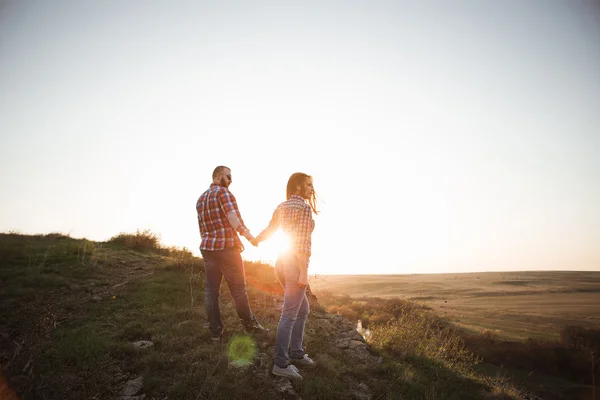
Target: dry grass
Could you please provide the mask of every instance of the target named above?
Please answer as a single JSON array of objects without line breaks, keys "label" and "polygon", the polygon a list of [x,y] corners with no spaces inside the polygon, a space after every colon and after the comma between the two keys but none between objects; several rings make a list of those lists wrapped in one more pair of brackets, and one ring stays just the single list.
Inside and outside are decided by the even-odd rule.
[{"label": "dry grass", "polygon": [[365,297],[398,298],[414,301],[436,310],[439,315],[450,319],[459,326],[473,333],[489,330],[495,332],[500,338],[524,340],[531,337],[546,340],[559,340],[558,332],[566,325],[579,325],[590,328],[600,327],[600,272],[562,272],[543,271],[539,272],[524,272],[453,274],[366,276],[319,276],[311,284],[316,292],[328,292],[348,295],[354,298]]},{"label": "dry grass", "polygon": [[[404,357],[414,355],[444,361],[442,338],[453,344],[460,354],[498,366],[503,374],[520,376],[522,371],[527,371],[517,382],[532,391],[542,391],[544,398],[569,399],[577,393],[585,393],[593,383],[600,381],[600,326],[597,322],[600,308],[598,293],[600,273],[550,273],[473,274],[445,276],[421,276],[320,277],[312,284],[316,292],[330,311],[340,313],[354,320],[360,319],[363,325],[371,328],[371,340],[384,350]],[[436,313],[407,313],[401,316],[390,313],[390,304],[421,304],[422,309],[430,309]],[[512,392],[514,385],[505,385],[507,375],[498,375],[495,387],[500,397]],[[369,297],[351,296],[347,294],[364,293],[367,287],[371,296],[386,293],[385,299]],[[468,361],[452,368],[466,370],[475,364]],[[552,385],[552,390],[547,389],[551,378],[563,382],[560,386]],[[337,296],[322,288],[339,290],[346,294]],[[389,294],[402,292],[403,299],[395,299]],[[419,299],[418,303],[406,299]]]}]

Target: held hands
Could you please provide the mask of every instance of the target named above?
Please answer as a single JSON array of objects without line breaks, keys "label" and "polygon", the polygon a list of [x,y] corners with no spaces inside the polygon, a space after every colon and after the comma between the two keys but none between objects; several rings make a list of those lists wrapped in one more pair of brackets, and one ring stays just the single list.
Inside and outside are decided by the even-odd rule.
[{"label": "held hands", "polygon": [[259,242],[248,230],[247,232],[242,235],[253,245],[253,246],[258,247]]}]

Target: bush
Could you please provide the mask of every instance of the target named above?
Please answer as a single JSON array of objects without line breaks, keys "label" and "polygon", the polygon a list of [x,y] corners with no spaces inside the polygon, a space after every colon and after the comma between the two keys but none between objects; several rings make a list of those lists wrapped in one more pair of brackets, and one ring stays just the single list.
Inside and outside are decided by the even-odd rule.
[{"label": "bush", "polygon": [[[567,326],[561,330],[561,341],[544,341],[530,338],[523,342],[501,340],[493,336],[490,341],[490,335],[485,331],[478,335],[464,335],[464,340],[468,348],[489,363],[527,370],[535,371],[583,383],[591,383],[593,370],[597,370],[600,361],[598,353],[595,349],[598,344],[596,337],[598,329],[588,329],[578,326]],[[594,359],[594,367],[591,366]]]},{"label": "bush", "polygon": [[147,229],[143,231],[137,230],[135,234],[121,233],[118,235],[114,236],[109,239],[109,243],[119,244],[132,249],[144,251],[157,251],[161,249],[159,236]]},{"label": "bush", "polygon": [[466,349],[460,337],[453,326],[441,324],[434,315],[423,311],[417,311],[410,313],[406,313],[399,318],[395,318],[388,324],[371,328],[372,333],[370,343],[375,347],[395,355],[402,357],[418,356],[443,362],[449,367],[465,373],[471,370],[472,366],[480,361],[470,350]]},{"label": "bush", "polygon": [[566,325],[560,332],[560,342],[564,345],[570,348],[579,350],[588,349],[600,355],[600,329],[585,328],[581,326],[573,325]]},{"label": "bush", "polygon": [[487,342],[488,342],[492,344],[496,342],[497,341],[499,337],[497,333],[493,331],[488,329],[484,329],[481,333],[481,337]]},{"label": "bush", "polygon": [[384,312],[382,313],[376,313],[371,315],[369,319],[369,323],[372,325],[384,325],[388,323],[394,319],[393,315],[389,313]]}]

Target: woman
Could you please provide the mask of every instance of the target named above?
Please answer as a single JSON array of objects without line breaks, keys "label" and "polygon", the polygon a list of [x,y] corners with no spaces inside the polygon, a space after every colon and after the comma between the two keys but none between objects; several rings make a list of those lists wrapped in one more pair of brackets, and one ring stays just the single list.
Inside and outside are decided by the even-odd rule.
[{"label": "woman", "polygon": [[311,235],[314,228],[312,213],[318,214],[315,206],[316,200],[311,176],[304,173],[295,173],[289,178],[286,191],[287,200],[283,202],[277,207],[269,224],[256,238],[253,244],[257,245],[262,241],[267,239],[280,227],[290,240],[290,249],[284,254],[280,255],[276,263],[275,272],[277,278],[284,290],[284,300],[281,317],[277,329],[275,349],[275,364],[272,370],[274,375],[303,380],[296,366],[313,367],[317,364],[304,352],[302,344],[306,322],[310,309],[306,294],[307,284],[307,272],[311,250]]}]

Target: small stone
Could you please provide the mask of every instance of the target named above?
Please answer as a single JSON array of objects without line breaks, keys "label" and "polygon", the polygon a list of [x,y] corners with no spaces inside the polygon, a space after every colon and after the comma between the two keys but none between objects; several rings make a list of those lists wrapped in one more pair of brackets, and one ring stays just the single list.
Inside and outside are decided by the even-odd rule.
[{"label": "small stone", "polygon": [[184,321],[183,321],[177,324],[177,327],[178,329],[182,327],[182,326],[186,326],[190,323],[194,321],[190,320],[186,320]]},{"label": "small stone", "polygon": [[122,392],[122,396],[134,396],[141,392],[143,388],[143,377],[140,376],[132,380],[127,381],[124,386]]},{"label": "small stone", "polygon": [[246,371],[252,364],[253,363],[247,360],[233,360],[235,361],[231,361],[228,363],[228,367],[232,370],[238,373]]},{"label": "small stone", "polygon": [[280,378],[275,380],[274,381],[274,385],[277,392],[282,395],[287,399],[302,399],[297,393],[293,387],[291,381],[287,378]]},{"label": "small stone", "polygon": [[370,388],[365,384],[364,383],[360,383],[357,388],[355,392],[353,393],[354,397],[358,400],[371,400],[372,395],[371,392]]},{"label": "small stone", "polygon": [[260,369],[270,368],[271,366],[271,358],[268,354],[264,353],[260,353],[257,358],[257,367]]},{"label": "small stone", "polygon": [[155,344],[151,341],[143,340],[141,340],[132,343],[135,348],[141,349],[145,349],[153,346]]},{"label": "small stone", "polygon": [[96,295],[92,297],[92,300],[97,301],[101,301],[102,299],[102,297],[98,295]]},{"label": "small stone", "polygon": [[145,393],[140,395],[136,396],[122,396],[118,399],[121,400],[144,400],[146,397]]}]

